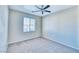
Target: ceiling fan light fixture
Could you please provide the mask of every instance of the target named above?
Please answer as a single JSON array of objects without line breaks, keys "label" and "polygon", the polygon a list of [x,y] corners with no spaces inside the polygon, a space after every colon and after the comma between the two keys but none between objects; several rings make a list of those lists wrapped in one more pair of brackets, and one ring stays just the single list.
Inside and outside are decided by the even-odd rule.
[{"label": "ceiling fan light fixture", "polygon": [[45,9],[47,9],[51,6],[50,5],[46,5],[45,7],[45,5],[41,5],[41,7],[40,7],[36,5],[34,6],[39,9],[39,10],[33,11],[31,12],[40,12],[41,10],[41,12],[43,15],[45,11],[46,12],[50,13],[51,11]]}]

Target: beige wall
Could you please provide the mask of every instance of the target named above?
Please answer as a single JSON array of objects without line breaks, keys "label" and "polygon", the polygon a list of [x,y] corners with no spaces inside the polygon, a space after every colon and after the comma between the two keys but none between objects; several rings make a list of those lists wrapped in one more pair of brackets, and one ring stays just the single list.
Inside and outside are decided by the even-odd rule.
[{"label": "beige wall", "polygon": [[79,49],[78,45],[77,32],[77,22],[78,10],[77,6],[75,7],[74,7],[58,12],[54,13],[50,15],[43,17],[43,36],[50,39],[50,40],[54,40],[55,41],[63,44],[69,46],[73,48]]},{"label": "beige wall", "polygon": [[[9,16],[9,41],[8,39],[9,43],[19,42],[20,41],[31,39],[36,37],[40,37],[41,35],[41,18],[40,17],[29,14],[17,11],[11,10],[10,9]],[[35,32],[23,33],[23,17],[31,17],[36,19],[36,31]]]}]

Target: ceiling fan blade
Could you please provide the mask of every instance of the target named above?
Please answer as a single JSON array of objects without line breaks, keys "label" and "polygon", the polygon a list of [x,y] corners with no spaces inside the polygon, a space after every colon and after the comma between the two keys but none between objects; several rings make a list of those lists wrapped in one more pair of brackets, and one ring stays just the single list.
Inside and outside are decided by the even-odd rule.
[{"label": "ceiling fan blade", "polygon": [[40,9],[42,8],[39,8],[36,4],[35,6],[36,8]]},{"label": "ceiling fan blade", "polygon": [[49,12],[50,13],[52,11],[45,10],[45,12]]},{"label": "ceiling fan blade", "polygon": [[51,6],[49,5],[48,5],[43,9],[46,9]]}]

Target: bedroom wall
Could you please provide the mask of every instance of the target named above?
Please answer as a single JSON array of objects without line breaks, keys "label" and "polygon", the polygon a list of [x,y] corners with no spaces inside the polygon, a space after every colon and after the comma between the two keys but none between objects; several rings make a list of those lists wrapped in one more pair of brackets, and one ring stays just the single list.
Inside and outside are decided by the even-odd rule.
[{"label": "bedroom wall", "polygon": [[77,34],[78,44],[78,48],[79,46],[79,5],[78,7],[78,14],[77,19],[78,17],[77,22]]},{"label": "bedroom wall", "polygon": [[77,21],[78,11],[78,7],[76,6],[71,8],[70,8],[62,11],[51,14],[47,16],[43,17],[43,28],[42,26],[43,30],[43,34],[42,32],[43,36],[44,37],[45,37],[49,39],[60,43],[73,48],[78,49],[79,49],[78,43],[77,32]]},{"label": "bedroom wall", "polygon": [[[20,11],[10,10],[9,13],[9,38],[8,42],[11,43],[17,42],[30,39],[34,38],[42,36],[41,35],[41,17],[40,17],[33,15],[21,12]],[[35,32],[23,33],[23,17],[31,17],[36,19],[36,31]]]},{"label": "bedroom wall", "polygon": [[0,8],[0,52],[6,52],[7,48],[7,45],[8,41],[7,43],[8,37],[8,6],[7,5],[5,6],[1,5]]}]

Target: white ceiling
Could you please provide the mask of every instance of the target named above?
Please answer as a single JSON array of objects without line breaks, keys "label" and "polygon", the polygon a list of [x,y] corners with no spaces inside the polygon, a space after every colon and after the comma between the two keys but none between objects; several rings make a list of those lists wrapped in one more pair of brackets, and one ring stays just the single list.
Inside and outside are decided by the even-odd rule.
[{"label": "white ceiling", "polygon": [[[42,14],[41,12],[36,12],[32,13],[32,11],[34,11],[39,10],[34,6],[36,5],[10,5],[9,8],[15,10],[21,11],[27,13],[39,16],[44,16],[47,15],[60,11],[65,10],[63,9],[67,9],[75,6],[73,5],[50,5],[50,6],[47,10],[51,11],[51,13],[47,13],[46,11],[43,15]],[[39,5],[38,5],[39,7],[41,6]]]}]

